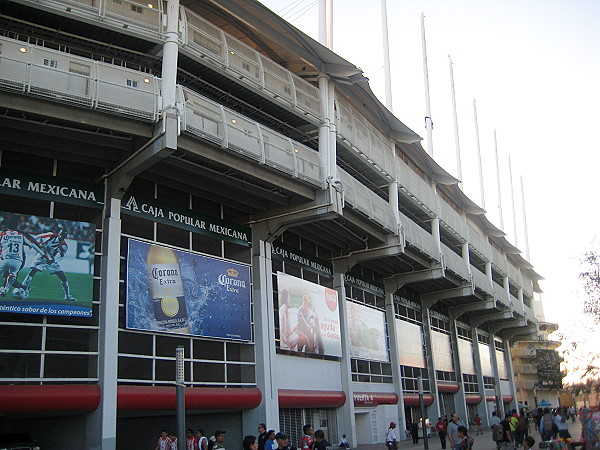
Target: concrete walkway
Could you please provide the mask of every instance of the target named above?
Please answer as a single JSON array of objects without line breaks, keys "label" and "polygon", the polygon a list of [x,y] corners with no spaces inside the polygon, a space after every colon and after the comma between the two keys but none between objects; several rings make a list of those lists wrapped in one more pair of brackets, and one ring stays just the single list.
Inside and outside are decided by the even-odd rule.
[{"label": "concrete walkway", "polygon": [[[473,450],[496,450],[495,442],[492,441],[492,433],[490,428],[484,428],[483,435],[476,436],[473,431],[473,434],[469,433],[474,439]],[[419,439],[418,444],[413,444],[411,439],[399,442],[399,450],[420,450],[425,449],[423,439]],[[569,422],[569,430],[575,442],[579,441],[581,434],[581,424],[578,420],[574,423]],[[358,446],[355,450],[386,450],[385,444],[381,443],[380,444],[364,445]],[[439,438],[435,435],[429,439],[429,450],[441,450],[441,444]],[[537,449],[540,438],[539,432],[533,430],[533,423],[530,423],[531,433],[536,442],[534,448]],[[447,445],[447,450],[451,450],[448,444]]]}]

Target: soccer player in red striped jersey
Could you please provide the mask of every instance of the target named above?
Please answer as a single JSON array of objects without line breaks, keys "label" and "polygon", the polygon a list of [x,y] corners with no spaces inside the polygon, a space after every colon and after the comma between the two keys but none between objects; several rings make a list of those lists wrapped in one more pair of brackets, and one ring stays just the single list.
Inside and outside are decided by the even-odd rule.
[{"label": "soccer player in red striped jersey", "polygon": [[45,254],[35,239],[26,233],[16,230],[17,222],[11,216],[2,222],[2,226],[4,229],[0,234],[0,276],[4,277],[4,282],[2,287],[0,287],[0,296],[5,296],[13,285],[21,287],[17,280],[18,273],[25,263],[25,247],[29,247],[35,249],[42,258]]},{"label": "soccer player in red striped jersey", "polygon": [[159,437],[157,446],[156,446],[155,450],[170,450],[170,439],[169,439],[167,430],[163,430],[160,437]]},{"label": "soccer player in red striped jersey", "polygon": [[37,273],[45,270],[51,275],[55,275],[60,279],[65,295],[65,300],[76,301],[76,298],[71,295],[69,283],[66,276],[59,263],[62,258],[66,255],[68,248],[66,241],[67,233],[66,229],[60,229],[58,233],[50,232],[42,233],[35,236],[36,240],[45,251],[46,256],[39,256],[31,267],[29,273],[24,280],[22,284],[24,289],[29,291],[29,286],[33,278]]}]

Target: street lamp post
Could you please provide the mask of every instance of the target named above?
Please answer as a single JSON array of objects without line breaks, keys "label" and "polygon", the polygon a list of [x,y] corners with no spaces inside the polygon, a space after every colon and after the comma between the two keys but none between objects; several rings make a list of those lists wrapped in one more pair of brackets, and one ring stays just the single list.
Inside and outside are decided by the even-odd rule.
[{"label": "street lamp post", "polygon": [[185,416],[185,396],[184,392],[185,388],[184,379],[185,379],[184,360],[184,346],[176,346],[176,389],[177,411],[177,434],[178,450],[186,450]]},{"label": "street lamp post", "polygon": [[423,432],[424,449],[427,450],[429,449],[428,436],[427,426],[426,419],[426,412],[424,403],[423,386],[423,381],[422,377],[417,378],[418,384],[419,400],[421,416]]}]

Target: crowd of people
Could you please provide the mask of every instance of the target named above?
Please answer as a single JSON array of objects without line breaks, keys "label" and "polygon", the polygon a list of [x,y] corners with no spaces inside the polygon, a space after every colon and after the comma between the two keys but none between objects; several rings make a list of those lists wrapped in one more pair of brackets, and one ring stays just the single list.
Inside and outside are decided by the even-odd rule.
[{"label": "crowd of people", "polygon": [[[258,436],[248,435],[243,438],[241,445],[244,450],[327,450],[333,446],[326,438],[323,430],[313,431],[313,427],[309,424],[303,425],[303,435],[298,447],[293,446],[290,441],[290,437],[285,432],[275,432],[275,430],[267,430],[267,425],[261,422],[258,426]],[[186,450],[225,450],[225,431],[218,430],[210,437],[206,436],[202,429],[194,430],[188,429],[186,433]],[[178,444],[176,435],[173,431],[163,430],[157,444],[155,450],[177,450]],[[349,446],[344,433],[338,447],[347,449]],[[239,444],[232,444],[230,448],[239,449]]]}]

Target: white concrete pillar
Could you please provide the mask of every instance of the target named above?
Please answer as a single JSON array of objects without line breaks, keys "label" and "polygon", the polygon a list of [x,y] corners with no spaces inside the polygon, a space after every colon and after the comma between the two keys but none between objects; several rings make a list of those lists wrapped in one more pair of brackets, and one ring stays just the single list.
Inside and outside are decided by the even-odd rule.
[{"label": "white concrete pillar", "polygon": [[[470,261],[470,257],[469,244],[464,242],[461,246],[462,253],[462,257],[465,262],[469,274],[473,273],[472,272]],[[490,264],[490,268],[491,270],[491,266]]]},{"label": "white concrete pillar", "polygon": [[431,221],[431,231],[434,238],[435,243],[437,247],[438,253],[441,257],[442,252],[441,249],[441,242],[440,225],[440,221],[439,217],[434,217]]},{"label": "white concrete pillar", "polygon": [[482,397],[482,400],[477,409],[480,416],[484,424],[489,425],[490,418],[491,418],[490,414],[487,410],[487,403],[482,370],[481,361],[482,354],[481,356],[479,349],[479,344],[477,336],[477,329],[474,327],[472,327],[472,333],[473,339],[472,343],[474,364],[475,368],[478,387],[479,392]]},{"label": "white concrete pillar", "polygon": [[337,174],[337,129],[335,117],[335,105],[334,107],[335,93],[334,84],[330,79],[328,87],[329,90],[328,99],[329,134],[329,172],[332,179],[334,181],[338,179]]},{"label": "white concrete pillar", "polygon": [[510,349],[510,345],[509,340],[505,339],[503,340],[504,346],[504,355],[510,387],[511,393],[513,399],[510,403],[510,409],[518,409],[518,398],[516,384],[514,368],[511,354]]},{"label": "white concrete pillar", "polygon": [[494,339],[493,334],[490,337],[491,342],[490,349],[490,356],[491,358],[493,375],[495,380],[494,390],[497,401],[497,405],[498,413],[501,419],[503,419],[505,411],[504,410],[504,406],[502,398],[502,394],[500,386],[500,380],[497,359],[497,355],[495,350]]},{"label": "white concrete pillar", "polygon": [[522,308],[524,305],[524,292],[522,288],[519,288],[518,291],[518,299],[521,306]]},{"label": "white concrete pillar", "polygon": [[102,234],[102,252],[99,319],[99,354],[98,359],[99,367],[98,372],[101,395],[100,405],[96,410],[88,415],[88,420],[86,438],[86,448],[92,450],[114,450],[116,446],[116,422],[118,347],[119,301],[119,290],[121,223],[120,211],[121,205],[121,199],[112,198],[107,195],[105,205]]},{"label": "white concrete pillar", "polygon": [[330,138],[329,134],[330,129],[329,102],[329,80],[328,76],[324,74],[320,74],[318,78],[318,83],[320,94],[320,99],[321,121],[318,134],[318,147],[323,173],[323,178],[326,180],[330,180],[332,176],[330,168]]},{"label": "white concrete pillar", "polygon": [[492,286],[493,286],[493,279],[491,262],[485,262],[485,274],[488,278]]},{"label": "white concrete pillar", "polygon": [[397,226],[397,230],[400,230],[401,224],[400,220],[399,207],[398,181],[396,179],[388,184],[388,188],[389,202],[389,206],[391,211],[394,216]]},{"label": "white concrete pillar", "polygon": [[506,293],[509,303],[513,303],[511,302],[510,291],[510,284],[509,279],[508,277],[504,277],[502,281],[503,281],[503,287]]},{"label": "white concrete pillar", "polygon": [[163,54],[162,63],[162,76],[161,87],[163,102],[163,112],[175,107],[176,99],[176,86],[179,48],[178,36],[179,16],[179,0],[168,0],[166,8],[166,28],[164,32]]},{"label": "white concrete pillar", "polygon": [[[387,326],[390,350],[390,359],[392,370],[392,374],[394,382],[394,389],[398,396],[397,413],[397,417],[386,417],[385,422],[395,421],[398,425],[398,429],[403,430],[406,425],[406,420],[404,408],[404,400],[400,364],[400,359],[398,341],[398,330],[396,324],[396,316],[394,304],[394,297],[397,287],[392,288],[386,283],[385,290],[385,312]],[[397,433],[399,441],[406,439],[406,435],[401,431]]]},{"label": "white concrete pillar", "polygon": [[351,447],[357,447],[357,441],[354,408],[354,394],[352,382],[351,356],[350,349],[350,336],[348,326],[348,312],[343,273],[334,273],[333,287],[338,293],[338,299],[340,315],[340,325],[342,348],[342,357],[340,362],[341,372],[341,382],[343,391],[347,394],[346,404],[342,407],[338,409],[337,419],[338,433],[340,437],[342,433],[346,434]]},{"label": "white concrete pillar", "polygon": [[431,305],[424,302],[422,302],[422,307],[423,329],[426,352],[426,356],[430,386],[430,391],[434,399],[433,404],[427,407],[428,418],[432,421],[435,421],[440,414],[438,389],[437,384],[436,368],[433,356],[430,319],[430,311],[429,309]]},{"label": "white concrete pillar", "polygon": [[265,232],[256,225],[253,230],[252,260],[253,298],[256,364],[255,368],[257,386],[262,393],[263,398],[261,403],[257,408],[243,411],[243,430],[245,435],[256,434],[256,427],[258,423],[265,423],[269,429],[279,430],[279,414],[278,391],[279,385],[277,376],[275,340],[273,290],[272,271],[271,244],[264,240]]}]

